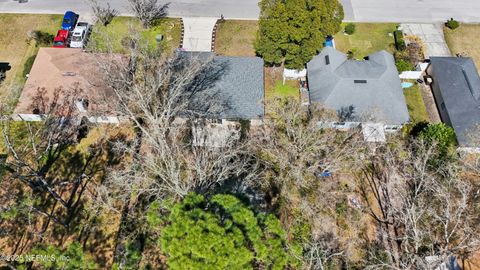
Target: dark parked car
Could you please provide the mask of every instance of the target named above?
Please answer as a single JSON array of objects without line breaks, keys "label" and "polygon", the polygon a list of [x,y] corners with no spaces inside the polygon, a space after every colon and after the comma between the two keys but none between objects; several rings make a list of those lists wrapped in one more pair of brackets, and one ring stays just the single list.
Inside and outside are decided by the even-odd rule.
[{"label": "dark parked car", "polygon": [[79,15],[71,11],[67,11],[64,16],[62,23],[62,30],[65,30],[72,31],[75,27],[77,23],[79,16]]}]

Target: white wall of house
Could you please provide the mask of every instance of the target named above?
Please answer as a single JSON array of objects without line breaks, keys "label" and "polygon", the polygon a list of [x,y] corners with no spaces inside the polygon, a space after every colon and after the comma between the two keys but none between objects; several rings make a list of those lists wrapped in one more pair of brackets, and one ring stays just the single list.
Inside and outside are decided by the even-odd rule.
[{"label": "white wall of house", "polygon": [[[14,114],[9,117],[15,121],[37,122],[44,121],[48,116],[49,115],[29,114]],[[119,124],[122,122],[126,121],[128,119],[121,119],[120,117],[114,116],[102,116],[98,117],[88,117],[88,119],[90,123],[106,124]],[[80,119],[83,117],[81,116],[77,116],[79,117],[74,117]]]},{"label": "white wall of house", "polygon": [[390,133],[394,133],[400,131],[403,125],[389,125],[382,123],[358,122],[318,122],[318,128],[332,128],[342,130],[346,130],[356,128],[361,128],[364,136],[365,141],[370,142],[386,142],[386,134]]},{"label": "white wall of house", "polygon": [[283,72],[283,82],[284,84],[286,80],[299,80],[297,79],[305,78],[307,75],[307,70],[305,69],[301,70],[289,69],[285,68]]}]

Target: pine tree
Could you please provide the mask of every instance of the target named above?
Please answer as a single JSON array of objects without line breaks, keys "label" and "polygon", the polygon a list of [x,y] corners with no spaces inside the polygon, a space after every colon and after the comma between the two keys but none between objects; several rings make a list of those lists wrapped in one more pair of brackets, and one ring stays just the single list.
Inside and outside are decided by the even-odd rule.
[{"label": "pine tree", "polygon": [[342,21],[344,16],[342,7],[338,0],[263,0],[259,3],[261,10],[259,25],[259,29],[255,46],[258,54],[262,56],[267,64],[276,65],[284,63],[287,68],[303,69],[306,63],[312,59],[321,49],[326,36],[335,34],[340,30]]},{"label": "pine tree", "polygon": [[[289,265],[294,265],[299,262],[286,252],[286,234],[282,228],[278,219],[272,215],[257,215],[234,196],[221,194],[213,196],[208,202],[202,195],[190,194],[182,202],[171,207],[167,226],[161,229],[159,244],[166,256],[169,269],[253,269],[253,265],[261,265],[266,269],[284,269]],[[150,224],[154,226],[159,224],[150,212],[148,219]]]}]

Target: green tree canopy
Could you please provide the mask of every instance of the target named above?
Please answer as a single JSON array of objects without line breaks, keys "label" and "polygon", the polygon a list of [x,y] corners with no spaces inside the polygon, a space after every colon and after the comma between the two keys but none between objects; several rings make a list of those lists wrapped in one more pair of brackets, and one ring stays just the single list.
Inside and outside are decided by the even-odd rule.
[{"label": "green tree canopy", "polygon": [[[254,265],[261,265],[266,269],[281,269],[298,262],[286,250],[286,234],[282,228],[278,219],[272,215],[256,214],[233,195],[214,195],[209,202],[202,195],[190,194],[181,202],[171,207],[169,215],[167,219],[168,225],[162,229],[159,241],[161,248],[167,257],[167,262],[170,269],[253,269]],[[158,224],[150,212],[148,219],[153,225]]]},{"label": "green tree canopy", "polygon": [[305,64],[313,58],[321,49],[326,36],[336,34],[341,28],[341,23],[344,17],[343,8],[338,0],[263,0],[259,3],[261,10],[259,25],[259,29],[255,46],[258,54],[262,56],[267,64],[280,64],[284,62],[286,67],[291,68],[300,69],[304,68]]},{"label": "green tree canopy", "polygon": [[61,249],[58,247],[52,245],[40,246],[33,249],[31,253],[42,257],[44,259],[37,259],[36,261],[37,269],[46,269],[83,270],[98,269],[98,267],[94,261],[88,256],[84,254],[82,247],[79,242],[74,242],[65,249]]}]

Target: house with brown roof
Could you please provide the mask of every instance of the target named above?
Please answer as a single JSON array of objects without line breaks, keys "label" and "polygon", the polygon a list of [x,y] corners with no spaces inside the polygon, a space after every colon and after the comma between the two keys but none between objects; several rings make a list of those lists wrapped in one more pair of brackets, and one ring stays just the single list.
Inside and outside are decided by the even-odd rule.
[{"label": "house with brown roof", "polygon": [[[111,88],[106,85],[104,78],[97,59],[98,55],[71,48],[40,48],[14,112],[13,117],[19,120],[32,121],[40,121],[48,114],[55,114],[61,117],[65,117],[72,112],[67,107],[75,109],[74,115],[80,117],[86,117],[92,122],[119,123],[116,111],[116,96]],[[60,107],[65,104],[65,108]],[[55,106],[55,111],[51,110]]]}]

